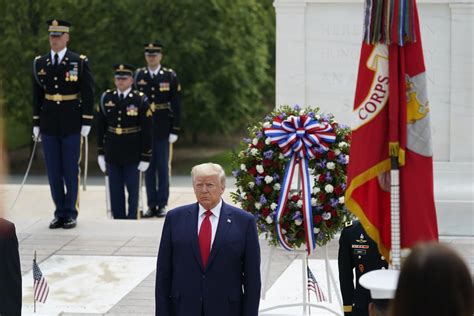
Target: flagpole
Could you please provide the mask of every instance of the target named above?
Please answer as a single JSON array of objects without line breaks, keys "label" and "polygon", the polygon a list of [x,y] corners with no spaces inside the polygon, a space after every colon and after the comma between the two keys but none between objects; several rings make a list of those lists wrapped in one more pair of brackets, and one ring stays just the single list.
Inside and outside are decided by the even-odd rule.
[{"label": "flagpole", "polygon": [[[306,286],[307,290],[308,301],[309,315],[311,315],[311,305],[310,296],[311,298],[310,291],[308,286],[308,282],[306,282]],[[308,256],[306,256],[306,263],[307,269],[308,269],[309,264],[308,261]],[[308,274],[308,270],[307,271],[306,269],[306,274]]]},{"label": "flagpole", "polygon": [[303,315],[306,315],[306,309],[308,304],[307,301],[307,297],[305,294],[305,287],[307,290],[307,285],[308,281],[307,276],[307,270],[308,268],[307,263],[307,259],[308,257],[307,252],[303,252],[305,253],[302,253],[302,262],[303,288]]},{"label": "flagpole", "polygon": [[[34,306],[34,313],[36,313],[36,301],[34,287],[34,282],[35,284],[34,277],[34,270],[33,273],[33,290]],[[35,250],[33,262],[35,263],[36,261],[37,253],[36,255],[36,250]]]},{"label": "flagpole", "polygon": [[400,183],[399,174],[398,157],[391,157],[391,173],[390,171],[391,186],[391,243],[392,268],[396,270],[400,270],[401,264],[401,252],[400,229]]}]

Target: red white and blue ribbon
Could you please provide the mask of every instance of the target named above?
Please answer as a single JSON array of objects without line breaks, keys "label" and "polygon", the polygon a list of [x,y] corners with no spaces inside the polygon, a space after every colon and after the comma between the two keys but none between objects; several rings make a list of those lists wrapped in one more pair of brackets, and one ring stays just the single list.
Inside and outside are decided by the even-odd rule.
[{"label": "red white and blue ribbon", "polygon": [[311,203],[311,186],[309,172],[308,161],[314,158],[317,151],[326,151],[329,149],[328,144],[334,142],[336,137],[330,124],[326,122],[318,122],[311,117],[306,115],[299,116],[291,116],[284,120],[278,117],[275,118],[271,127],[264,129],[264,133],[272,142],[280,147],[285,157],[290,157],[290,161],[287,164],[281,186],[281,190],[275,216],[275,222],[278,239],[283,248],[287,250],[293,250],[292,246],[287,242],[283,235],[281,222],[287,202],[296,166],[299,165],[299,169],[302,191],[302,209],[308,256],[316,246]]}]

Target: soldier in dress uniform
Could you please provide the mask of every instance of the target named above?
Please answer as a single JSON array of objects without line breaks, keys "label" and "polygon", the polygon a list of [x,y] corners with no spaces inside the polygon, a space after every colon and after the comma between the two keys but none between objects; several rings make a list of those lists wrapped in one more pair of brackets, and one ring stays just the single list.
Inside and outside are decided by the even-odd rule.
[{"label": "soldier in dress uniform", "polygon": [[[146,96],[142,93],[132,89],[134,67],[126,64],[114,64],[116,89],[107,91],[102,94],[98,111],[98,162],[101,170],[108,173],[109,178],[111,206],[114,219],[137,219],[137,213],[139,194],[139,173],[147,170],[152,153],[151,148],[152,113],[149,108]],[[128,214],[126,214],[125,195],[125,185],[128,192]]]},{"label": "soldier in dress uniform", "polygon": [[75,228],[78,214],[79,196],[78,192],[79,182],[79,166],[81,143],[81,135],[86,138],[90,132],[93,116],[94,84],[87,57],[73,52],[68,49],[70,23],[62,20],[47,20],[51,51],[45,55],[36,57],[33,63],[33,136],[36,141],[42,140],[45,159],[50,187],[55,207],[54,218],[50,224],[49,228]]},{"label": "soldier in dress uniform", "polygon": [[[340,286],[343,299],[344,311],[344,316],[368,316],[368,307],[370,300],[370,292],[359,285],[359,278],[365,273],[374,270],[381,269],[385,269],[389,266],[384,257],[380,255],[377,245],[365,232],[359,221],[350,221],[346,223],[339,240],[339,246],[338,261]],[[354,275],[352,271],[355,269],[356,283],[354,287],[353,279]]]},{"label": "soldier in dress uniform", "polygon": [[147,95],[151,109],[153,113],[153,153],[149,169],[147,171],[145,176],[148,210],[144,213],[144,217],[165,216],[169,195],[169,181],[172,152],[172,145],[178,138],[178,133],[180,129],[180,85],[176,73],[172,69],[166,68],[161,65],[163,45],[159,41],[152,43],[148,43],[144,45],[145,55],[147,66],[136,71],[135,76],[135,88]]}]

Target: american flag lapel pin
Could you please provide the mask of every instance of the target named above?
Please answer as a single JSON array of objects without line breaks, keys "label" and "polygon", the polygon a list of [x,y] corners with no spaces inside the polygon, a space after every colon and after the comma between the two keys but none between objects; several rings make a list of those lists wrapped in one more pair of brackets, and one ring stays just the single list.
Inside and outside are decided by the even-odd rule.
[{"label": "american flag lapel pin", "polygon": [[228,223],[231,223],[231,219],[229,217],[227,220]]}]

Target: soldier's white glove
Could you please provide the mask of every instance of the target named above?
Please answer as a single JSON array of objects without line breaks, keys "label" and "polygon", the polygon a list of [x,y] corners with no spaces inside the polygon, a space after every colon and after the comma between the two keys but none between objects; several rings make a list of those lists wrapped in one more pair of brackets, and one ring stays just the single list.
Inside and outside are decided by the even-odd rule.
[{"label": "soldier's white glove", "polygon": [[150,162],[140,161],[138,165],[138,168],[137,169],[142,172],[145,172],[148,168],[149,167],[149,163]]},{"label": "soldier's white glove", "polygon": [[169,143],[173,143],[177,141],[178,137],[178,135],[174,134],[171,133],[169,136]]},{"label": "soldier's white glove", "polygon": [[40,132],[40,127],[38,126],[34,126],[33,129],[33,139],[36,143],[37,142],[41,141]]},{"label": "soldier's white glove", "polygon": [[91,126],[85,125],[83,125],[81,129],[81,134],[83,137],[87,137],[90,132],[91,128]]},{"label": "soldier's white glove", "polygon": [[104,155],[99,155],[98,158],[98,163],[100,168],[103,173],[107,172],[106,171],[106,164]]}]

